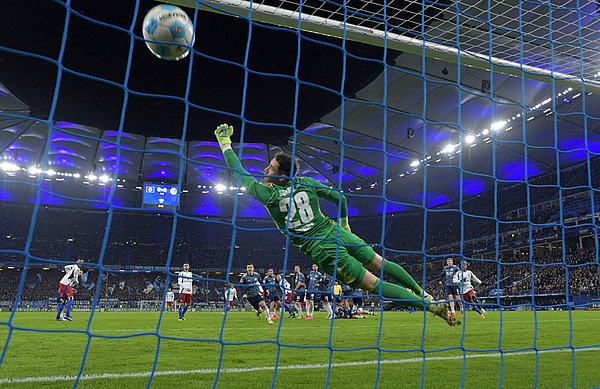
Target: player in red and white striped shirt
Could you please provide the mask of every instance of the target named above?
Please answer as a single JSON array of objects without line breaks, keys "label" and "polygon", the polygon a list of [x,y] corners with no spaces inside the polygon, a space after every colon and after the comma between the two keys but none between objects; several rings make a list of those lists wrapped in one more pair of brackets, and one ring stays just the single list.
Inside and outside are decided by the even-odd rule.
[{"label": "player in red and white striped shirt", "polygon": [[[57,321],[65,321],[63,320],[74,321],[70,314],[73,303],[73,288],[71,287],[78,285],[79,281],[78,277],[83,273],[77,264],[72,264],[64,266],[65,274],[59,284],[59,294],[61,302],[60,302],[56,318]],[[62,312],[66,304],[66,310],[64,318],[60,316]],[[78,259],[76,263],[83,263],[84,259]]]}]

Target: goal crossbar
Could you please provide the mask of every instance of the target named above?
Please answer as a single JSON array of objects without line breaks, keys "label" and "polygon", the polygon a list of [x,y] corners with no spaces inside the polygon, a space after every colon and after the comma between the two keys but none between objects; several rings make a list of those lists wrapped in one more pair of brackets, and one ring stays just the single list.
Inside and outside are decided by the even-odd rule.
[{"label": "goal crossbar", "polygon": [[455,47],[422,40],[418,38],[405,36],[395,33],[364,27],[307,14],[301,14],[297,11],[287,10],[244,0],[203,0],[199,3],[194,0],[165,0],[166,2],[185,7],[196,8],[196,3],[199,9],[220,13],[231,14],[257,21],[274,25],[341,38],[345,36],[347,40],[383,47],[450,62],[458,63],[460,57],[460,64],[472,67],[551,84],[554,82],[556,86],[600,94],[600,82],[550,70],[543,69],[469,51],[459,49]]}]

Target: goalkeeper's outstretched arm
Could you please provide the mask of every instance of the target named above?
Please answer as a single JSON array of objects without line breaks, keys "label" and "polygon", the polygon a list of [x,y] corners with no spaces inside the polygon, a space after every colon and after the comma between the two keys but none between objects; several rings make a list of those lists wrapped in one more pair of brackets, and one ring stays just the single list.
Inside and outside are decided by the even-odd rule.
[{"label": "goalkeeper's outstretched arm", "polygon": [[241,186],[246,187],[249,194],[258,200],[264,203],[269,198],[271,194],[270,190],[263,186],[243,168],[236,154],[231,147],[231,140],[230,138],[234,131],[234,127],[226,124],[220,124],[214,132],[224,157],[226,164],[232,171],[236,180],[239,176]]}]

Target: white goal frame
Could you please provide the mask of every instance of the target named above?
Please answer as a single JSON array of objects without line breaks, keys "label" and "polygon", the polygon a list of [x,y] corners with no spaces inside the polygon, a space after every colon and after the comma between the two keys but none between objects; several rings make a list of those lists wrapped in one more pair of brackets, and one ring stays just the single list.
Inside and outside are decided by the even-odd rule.
[{"label": "white goal frame", "polygon": [[549,84],[554,82],[556,86],[600,94],[600,83],[598,79],[586,79],[567,74],[526,65],[453,47],[385,31],[373,29],[311,15],[306,14],[244,0],[203,0],[198,2],[194,0],[164,0],[168,3],[190,8],[197,8],[212,12],[232,14],[260,22],[341,38],[349,40],[424,56],[450,62],[457,63],[460,57],[460,64],[490,71],[542,82]]}]

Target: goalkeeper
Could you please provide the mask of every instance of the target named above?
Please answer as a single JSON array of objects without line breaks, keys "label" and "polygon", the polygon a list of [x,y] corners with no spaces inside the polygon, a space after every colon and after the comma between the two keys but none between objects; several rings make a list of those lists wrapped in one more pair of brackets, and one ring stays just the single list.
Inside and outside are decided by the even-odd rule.
[{"label": "goalkeeper", "polygon": [[[400,300],[403,305],[427,310],[444,319],[450,326],[461,324],[448,314],[448,304],[430,304],[433,300],[403,268],[395,263],[385,260],[360,238],[351,232],[348,222],[346,198],[340,192],[329,189],[314,179],[307,177],[295,177],[293,187],[291,179],[297,173],[298,165],[294,162],[294,173],[290,172],[294,161],[290,155],[283,153],[277,153],[264,170],[266,183],[260,183],[254,178],[240,165],[236,153],[232,150],[230,137],[234,131],[233,127],[226,124],[220,124],[214,132],[227,164],[236,178],[241,172],[241,185],[246,187],[249,194],[265,206],[279,229],[284,233],[289,233],[291,243],[295,245],[326,273],[333,275],[336,271],[336,277],[341,283],[377,294],[381,293],[383,297]],[[338,206],[340,229],[335,222],[321,213],[318,200],[319,197],[334,203]],[[383,265],[383,274],[394,279],[404,287],[381,280],[372,273],[379,274]]]}]

